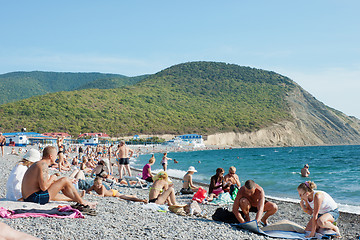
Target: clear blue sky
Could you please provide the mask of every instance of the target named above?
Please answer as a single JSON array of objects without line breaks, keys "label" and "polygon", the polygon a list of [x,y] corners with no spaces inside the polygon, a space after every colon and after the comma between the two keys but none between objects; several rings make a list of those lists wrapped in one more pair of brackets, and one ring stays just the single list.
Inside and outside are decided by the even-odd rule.
[{"label": "clear blue sky", "polygon": [[10,1],[0,0],[0,74],[15,71],[29,71],[94,72],[115,73],[132,76],[156,72],[176,64],[192,61],[218,61],[259,68],[274,71],[291,78],[324,103],[347,114],[360,118],[360,38],[360,1],[356,0],[315,0],[302,1],[276,0],[251,1],[247,0],[227,1],[144,1],[122,1],[118,0],[100,1],[87,0],[65,1]]}]

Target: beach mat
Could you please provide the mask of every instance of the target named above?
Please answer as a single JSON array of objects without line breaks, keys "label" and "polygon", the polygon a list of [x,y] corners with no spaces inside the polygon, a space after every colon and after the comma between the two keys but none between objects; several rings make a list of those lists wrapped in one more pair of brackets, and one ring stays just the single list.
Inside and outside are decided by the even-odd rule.
[{"label": "beach mat", "polygon": [[70,202],[58,201],[53,201],[46,204],[42,205],[36,203],[19,201],[11,201],[7,199],[3,198],[1,198],[0,201],[0,207],[2,207],[9,210],[22,209],[32,209],[45,210],[49,210],[57,207],[60,205],[68,205],[69,203]]},{"label": "beach mat", "polygon": [[[231,225],[235,226],[240,229],[267,236],[274,238],[295,239],[305,240],[308,239],[313,239],[305,237],[307,234],[303,228],[297,224],[287,220],[284,220],[268,226],[261,228],[258,224],[256,220],[254,220],[249,222],[236,224]],[[317,233],[315,237],[318,239],[329,239],[330,236],[334,236],[337,234],[333,231],[329,230],[321,229],[321,231]]]}]

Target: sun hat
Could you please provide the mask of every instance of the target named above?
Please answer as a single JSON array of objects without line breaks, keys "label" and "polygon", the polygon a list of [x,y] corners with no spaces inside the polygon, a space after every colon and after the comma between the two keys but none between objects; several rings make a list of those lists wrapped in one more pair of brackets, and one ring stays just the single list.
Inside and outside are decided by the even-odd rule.
[{"label": "sun hat", "polygon": [[29,161],[34,163],[40,160],[41,156],[39,151],[35,149],[30,149],[23,157],[23,159],[25,159]]},{"label": "sun hat", "polygon": [[187,171],[190,172],[190,171],[193,172],[197,172],[197,170],[192,166],[190,166]]}]

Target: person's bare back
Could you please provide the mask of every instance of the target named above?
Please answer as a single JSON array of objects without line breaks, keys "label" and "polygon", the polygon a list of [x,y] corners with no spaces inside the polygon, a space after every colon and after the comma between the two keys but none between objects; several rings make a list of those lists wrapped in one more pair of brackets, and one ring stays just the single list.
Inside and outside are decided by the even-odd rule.
[{"label": "person's bare back", "polygon": [[42,175],[42,178],[46,178],[47,181],[48,177],[48,168],[47,164],[43,161],[39,161],[39,162],[33,164],[26,172],[23,179],[22,186],[22,194],[24,199],[29,197],[32,193],[40,191],[40,190],[44,191],[47,189],[41,189],[40,184],[40,177],[38,176]]}]

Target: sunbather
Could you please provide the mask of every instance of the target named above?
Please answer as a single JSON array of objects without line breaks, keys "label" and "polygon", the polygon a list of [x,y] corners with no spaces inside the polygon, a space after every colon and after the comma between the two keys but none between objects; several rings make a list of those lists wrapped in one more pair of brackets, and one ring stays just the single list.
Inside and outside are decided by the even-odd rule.
[{"label": "sunbather", "polygon": [[13,201],[22,200],[22,195],[21,191],[22,181],[25,174],[25,173],[32,164],[40,160],[41,156],[39,151],[35,149],[30,149],[24,156],[22,160],[16,164],[16,165],[12,170],[9,176],[6,187],[7,187],[6,198]]},{"label": "sunbather", "polygon": [[197,170],[192,166],[190,166],[186,174],[184,175],[183,180],[183,186],[180,191],[183,194],[191,194],[198,191],[199,189],[199,187],[194,186],[192,180],[192,176]]},{"label": "sunbather", "polygon": [[103,184],[102,183],[102,178],[100,177],[96,177],[94,181],[94,184],[90,188],[85,191],[90,194],[91,194],[92,189],[93,190],[99,195],[103,197],[118,197],[122,199],[136,202],[140,202],[147,203],[147,200],[145,199],[140,199],[135,196],[131,195],[124,195],[120,194],[117,190],[111,189],[107,190]]},{"label": "sunbather", "polygon": [[175,195],[174,189],[172,186],[173,184],[169,181],[167,173],[165,171],[161,171],[153,178],[154,182],[151,188],[150,187],[149,198],[149,203],[163,204],[166,203],[170,206],[173,205],[177,205]]}]

